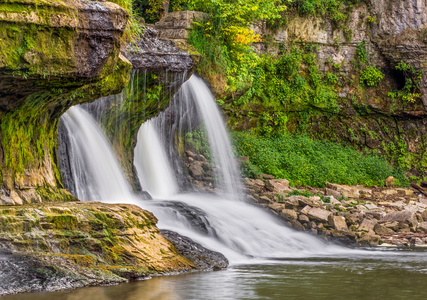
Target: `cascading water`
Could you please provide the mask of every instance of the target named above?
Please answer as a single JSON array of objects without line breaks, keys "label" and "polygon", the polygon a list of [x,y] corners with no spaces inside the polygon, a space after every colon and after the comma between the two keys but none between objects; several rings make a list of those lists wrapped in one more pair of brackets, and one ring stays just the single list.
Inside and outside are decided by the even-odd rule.
[{"label": "cascading water", "polygon": [[[284,226],[281,221],[262,209],[243,200],[238,172],[222,117],[208,88],[201,79],[193,76],[183,86],[172,102],[171,107],[157,117],[143,124],[138,133],[138,141],[135,150],[135,164],[142,186],[152,193],[156,200],[144,202],[144,207],[152,211],[159,218],[159,228],[172,230],[191,238],[208,248],[221,252],[232,262],[247,260],[249,256],[258,258],[315,256],[344,251],[340,248],[328,245],[309,235],[295,231]],[[97,200],[105,202],[125,202],[140,205],[141,201],[134,197],[108,141],[96,122],[87,111],[79,107],[73,107],[63,117],[61,122],[68,133],[67,153],[73,179],[75,195],[83,200]],[[185,193],[185,172],[176,149],[177,143],[173,140],[197,127],[200,123],[204,124],[219,178],[218,187],[223,189],[224,193],[213,194],[195,193]],[[103,107],[101,104],[92,107]]]},{"label": "cascading water", "polygon": [[61,121],[67,132],[68,143],[67,148],[68,161],[71,169],[73,187],[70,188],[80,200],[87,201],[118,202],[124,202],[129,201],[133,197],[130,186],[126,180],[109,143],[96,122],[90,114],[80,107],[76,106],[71,108],[61,117]]},{"label": "cascading water", "polygon": [[163,143],[160,138],[156,128],[155,120],[148,120],[141,128],[138,133],[137,149],[136,153],[139,153],[138,157],[143,156],[143,159],[135,159],[135,167],[142,185],[152,196],[158,199],[160,198],[164,199],[178,193],[179,189],[177,182],[174,177],[175,176],[167,155],[166,155]]},{"label": "cascading water", "polygon": [[[342,251],[341,248],[328,245],[307,234],[298,232],[283,226],[282,222],[262,209],[241,200],[243,194],[240,189],[240,180],[223,119],[208,88],[200,78],[192,76],[182,87],[174,99],[171,107],[156,118],[142,125],[135,150],[135,163],[139,174],[144,174],[140,178],[142,186],[154,191],[160,196],[154,201],[148,203],[148,208],[159,218],[159,227],[176,231],[197,241],[206,247],[223,253],[233,262],[249,257],[279,257],[312,256]],[[172,195],[177,186],[168,154],[176,151],[172,142],[161,141],[159,137],[168,127],[169,137],[174,137],[183,125],[176,125],[184,122],[187,128],[192,128],[189,124],[197,119],[191,111],[195,106],[197,114],[205,126],[214,159],[217,165],[220,186],[225,190],[225,194],[213,195],[198,193]],[[162,174],[146,179],[149,174]],[[160,201],[166,194],[169,201]],[[159,145],[167,148],[159,150]],[[168,122],[174,125],[165,126]]]},{"label": "cascading water", "polygon": [[196,107],[198,113],[205,126],[209,142],[210,148],[218,169],[219,184],[226,197],[230,199],[242,199],[242,192],[239,172],[232,150],[230,142],[223,118],[212,94],[207,86],[202,79],[196,76],[192,76],[182,87],[178,97],[184,101],[191,101]]}]

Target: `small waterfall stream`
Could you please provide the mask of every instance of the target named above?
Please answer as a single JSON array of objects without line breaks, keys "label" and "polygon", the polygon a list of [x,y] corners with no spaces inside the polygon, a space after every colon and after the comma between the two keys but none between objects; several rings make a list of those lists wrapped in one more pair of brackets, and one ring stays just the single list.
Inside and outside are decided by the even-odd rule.
[{"label": "small waterfall stream", "polygon": [[[250,258],[293,257],[300,257],[326,255],[344,251],[344,249],[326,244],[307,234],[295,231],[283,225],[283,222],[264,210],[245,201],[241,190],[238,170],[221,114],[209,89],[201,79],[193,76],[182,87],[173,100],[169,109],[143,124],[138,133],[138,141],[135,150],[135,165],[142,186],[152,194],[154,200],[143,202],[134,195],[122,172],[109,143],[91,115],[81,108],[75,106],[67,112],[62,119],[68,132],[69,146],[67,150],[71,164],[76,196],[83,200],[95,200],[113,202],[125,202],[143,206],[154,213],[159,220],[159,228],[172,230],[189,237],[206,247],[224,254],[232,263],[246,261]],[[183,185],[185,174],[172,139],[201,122],[205,125],[213,160],[216,164],[218,180],[218,186],[224,193],[212,194],[189,192]]]},{"label": "small waterfall stream", "polygon": [[112,150],[111,146],[96,122],[90,114],[78,106],[70,108],[60,119],[68,134],[67,152],[70,164],[74,187],[75,196],[84,201],[120,202],[126,199],[132,199],[131,188],[125,178],[118,162]]}]

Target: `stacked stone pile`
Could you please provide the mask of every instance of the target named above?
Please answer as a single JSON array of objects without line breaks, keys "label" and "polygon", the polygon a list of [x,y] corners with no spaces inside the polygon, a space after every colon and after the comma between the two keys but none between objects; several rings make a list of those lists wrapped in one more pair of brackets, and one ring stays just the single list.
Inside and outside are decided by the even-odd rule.
[{"label": "stacked stone pile", "polygon": [[[245,179],[246,187],[250,199],[268,209],[285,220],[287,225],[297,230],[305,231],[322,236],[328,240],[337,241],[348,245],[421,246],[427,245],[427,197],[414,188],[393,188],[390,182],[385,183],[390,187],[380,188],[368,188],[361,186],[350,186],[327,183],[325,188],[289,188],[289,181],[282,179],[274,179],[268,175],[264,175],[262,179]],[[386,180],[392,181],[392,177]]]}]

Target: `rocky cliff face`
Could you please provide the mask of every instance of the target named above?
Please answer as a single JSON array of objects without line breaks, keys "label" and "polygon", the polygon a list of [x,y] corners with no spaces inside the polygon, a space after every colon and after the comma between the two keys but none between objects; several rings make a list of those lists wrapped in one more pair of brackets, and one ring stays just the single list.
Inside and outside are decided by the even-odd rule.
[{"label": "rocky cliff face", "polygon": [[[122,54],[133,64],[133,69],[128,87],[122,93],[102,98],[86,106],[89,111],[97,118],[99,123],[103,126],[121,162],[129,182],[133,183],[135,188],[139,190],[139,184],[133,164],[134,149],[136,145],[137,133],[142,123],[148,120],[167,108],[174,94],[192,74],[200,60],[200,54],[183,40],[161,38],[162,32],[147,24],[143,34],[138,41],[122,48]],[[63,173],[67,173],[67,170],[63,169]]]},{"label": "rocky cliff face", "polygon": [[[315,137],[334,139],[339,142],[350,143],[362,149],[372,149],[386,154],[392,162],[412,170],[412,175],[421,176],[426,173],[425,165],[427,161],[425,136],[427,120],[427,4],[425,0],[406,0],[402,1],[380,0],[374,0],[367,2],[361,2],[348,10],[346,21],[338,23],[325,17],[304,17],[290,11],[286,14],[286,22],[278,28],[273,29],[262,23],[255,25],[253,29],[267,41],[256,44],[257,50],[263,52],[278,53],[281,45],[294,45],[298,47],[311,46],[316,57],[316,62],[322,72],[330,72],[340,77],[340,85],[335,89],[339,99],[338,108],[330,110],[320,107],[294,107],[286,112],[289,118],[287,127],[291,132],[298,130],[308,131]],[[359,84],[361,70],[357,68],[357,50],[363,44],[366,48],[367,59],[372,66],[375,66],[384,73],[384,79],[375,87],[364,87]],[[416,87],[413,91],[415,97],[406,99],[395,97],[399,92],[403,92],[409,79]],[[227,111],[230,118],[239,117],[232,111]],[[254,111],[262,110],[262,107],[253,107]],[[246,124],[253,124],[257,122],[246,120]],[[395,67],[404,64],[404,70]],[[299,129],[302,122],[305,126]]]},{"label": "rocky cliff face", "polygon": [[41,1],[23,0],[21,1],[3,1],[0,5],[0,38],[2,46],[0,50],[0,92],[1,146],[0,155],[1,177],[1,204],[20,204],[24,203],[73,199],[70,193],[62,189],[60,174],[57,165],[55,150],[58,119],[72,105],[96,99],[101,96],[119,92],[123,89],[129,80],[130,64],[125,58],[120,56],[120,39],[124,31],[128,18],[127,12],[118,5],[102,1]]}]

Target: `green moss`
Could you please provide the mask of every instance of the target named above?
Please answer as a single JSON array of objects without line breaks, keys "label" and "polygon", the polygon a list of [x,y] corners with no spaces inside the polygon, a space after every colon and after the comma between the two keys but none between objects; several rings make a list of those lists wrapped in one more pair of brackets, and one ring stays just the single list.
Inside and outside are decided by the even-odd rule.
[{"label": "green moss", "polygon": [[56,229],[65,229],[70,230],[75,229],[78,223],[78,220],[76,216],[63,214],[64,215],[51,216],[47,218],[47,221],[54,224]]}]

